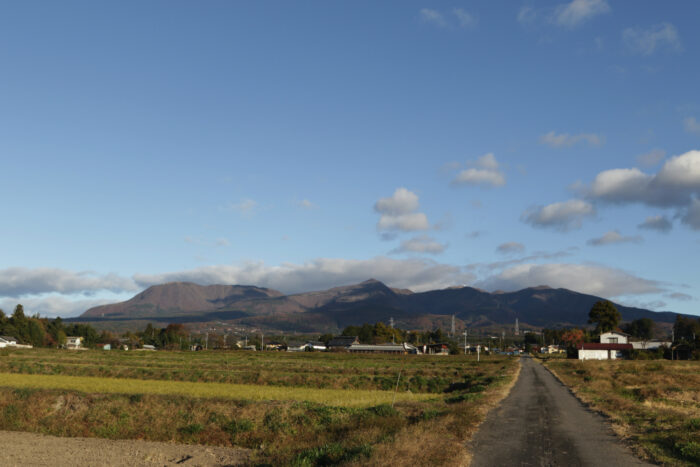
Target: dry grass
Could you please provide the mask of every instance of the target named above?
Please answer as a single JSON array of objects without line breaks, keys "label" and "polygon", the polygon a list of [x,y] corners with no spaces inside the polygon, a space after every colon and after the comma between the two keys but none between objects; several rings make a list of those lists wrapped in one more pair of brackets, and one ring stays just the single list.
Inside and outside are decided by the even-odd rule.
[{"label": "dry grass", "polygon": [[580,361],[576,360],[550,361],[545,363],[562,381],[570,387],[580,399],[609,417],[616,432],[631,445],[639,455],[664,465],[687,466],[700,464],[700,362],[688,361]]},{"label": "dry grass", "polygon": [[457,406],[445,411],[443,415],[416,426],[409,426],[399,432],[391,442],[379,445],[370,459],[356,465],[384,466],[388,465],[397,466],[427,465],[468,466],[472,458],[467,445],[490,410],[497,406],[509,393],[517,380],[521,368],[519,360],[514,360],[510,363],[518,363],[502,367],[500,377],[487,391],[474,398],[464,401]]},{"label": "dry grass", "polygon": [[[89,351],[77,353],[41,350],[0,353],[0,419],[0,429],[30,431],[56,435],[166,441],[251,448],[254,462],[275,465],[412,465],[418,462],[433,465],[465,465],[469,459],[464,443],[517,373],[517,359],[498,357],[483,359],[478,365],[473,357],[413,357],[323,354],[179,352],[134,353]],[[401,376],[396,406],[389,405],[391,392],[375,390],[388,385],[392,390],[400,370]],[[230,380],[253,381],[257,384],[230,384]]]}]

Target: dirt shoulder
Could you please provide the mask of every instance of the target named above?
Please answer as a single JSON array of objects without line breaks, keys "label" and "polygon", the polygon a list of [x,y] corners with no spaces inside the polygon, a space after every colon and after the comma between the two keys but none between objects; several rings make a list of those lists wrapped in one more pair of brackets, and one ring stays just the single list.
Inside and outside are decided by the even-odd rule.
[{"label": "dirt shoulder", "polygon": [[172,465],[199,466],[245,465],[250,456],[250,450],[241,448],[227,448],[207,446],[174,444],[133,440],[110,440],[94,438],[65,438],[22,432],[0,431],[0,465],[9,466],[52,466],[65,463],[76,465],[105,466],[168,466]]}]

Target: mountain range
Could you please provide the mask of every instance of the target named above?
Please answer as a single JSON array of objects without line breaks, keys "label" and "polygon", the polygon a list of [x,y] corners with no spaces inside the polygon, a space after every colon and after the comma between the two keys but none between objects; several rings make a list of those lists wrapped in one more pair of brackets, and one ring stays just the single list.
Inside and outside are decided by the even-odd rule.
[{"label": "mountain range", "polygon": [[[556,289],[545,286],[533,287],[513,292],[488,292],[472,287],[456,287],[417,293],[404,289],[391,288],[379,281],[371,279],[358,284],[332,288],[327,290],[287,295],[272,289],[246,285],[202,285],[186,282],[175,282],[152,286],[125,302],[99,306],[88,310],[78,319],[82,321],[130,321],[179,322],[183,323],[215,321],[280,331],[313,332],[336,331],[350,325],[387,321],[392,317],[399,327],[411,329],[426,329],[438,326],[448,329],[452,314],[464,325],[474,328],[512,327],[517,317],[522,329],[547,327],[582,326],[587,324],[588,314],[594,303],[602,298],[561,288]],[[658,312],[615,304],[625,322],[641,318],[650,318],[659,323],[673,323],[677,314],[670,312]]]}]

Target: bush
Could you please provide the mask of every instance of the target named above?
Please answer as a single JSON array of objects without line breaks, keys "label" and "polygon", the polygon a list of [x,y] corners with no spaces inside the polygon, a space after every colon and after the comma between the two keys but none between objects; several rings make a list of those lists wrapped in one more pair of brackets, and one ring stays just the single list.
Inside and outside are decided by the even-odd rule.
[{"label": "bush", "polygon": [[222,429],[230,434],[235,436],[236,434],[250,431],[254,429],[254,424],[252,421],[245,419],[235,420],[237,419],[232,419],[222,426]]}]

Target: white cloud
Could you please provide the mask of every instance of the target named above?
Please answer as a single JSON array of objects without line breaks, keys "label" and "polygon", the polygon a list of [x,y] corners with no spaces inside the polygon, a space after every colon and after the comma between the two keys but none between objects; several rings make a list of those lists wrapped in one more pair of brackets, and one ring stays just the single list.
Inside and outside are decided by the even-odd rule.
[{"label": "white cloud", "polygon": [[537,261],[557,259],[570,256],[576,251],[578,251],[578,247],[569,247],[569,249],[552,252],[542,251],[537,251],[532,254],[518,258],[511,259],[486,263],[473,263],[466,266],[466,270],[472,272],[476,272],[481,276],[489,276],[493,275],[494,271],[499,271],[517,264],[530,263]]},{"label": "white cloud", "polygon": [[299,207],[300,207],[304,209],[313,209],[317,207],[316,204],[315,204],[307,199],[303,199],[297,203]]},{"label": "white cloud", "polygon": [[411,214],[390,215],[383,214],[378,222],[377,227],[380,230],[390,231],[394,230],[403,231],[415,231],[426,230],[430,228],[430,226],[426,216],[424,213],[409,213]]},{"label": "white cloud", "polygon": [[680,38],[674,25],[664,22],[645,29],[639,27],[623,29],[622,34],[622,40],[625,45],[631,52],[647,56],[652,54],[657,50],[663,48],[674,51],[680,51],[682,48]]},{"label": "white cloud", "polygon": [[663,290],[659,282],[638,277],[622,270],[599,265],[592,265],[551,263],[553,264],[523,264],[514,266],[475,284],[476,286],[489,290],[499,290],[512,291],[540,285],[546,285],[556,288],[564,288],[584,293],[605,297],[614,297],[626,295],[636,295],[662,292]]},{"label": "white cloud", "polygon": [[694,300],[694,297],[690,295],[683,293],[678,292],[675,292],[671,293],[665,294],[665,297],[670,298],[674,300],[681,301],[690,301]]},{"label": "white cloud", "polygon": [[458,267],[439,263],[424,259],[409,259],[401,260],[384,257],[376,257],[368,260],[355,260],[328,258],[321,258],[301,264],[286,263],[278,266],[268,266],[261,262],[239,265],[226,265],[208,266],[184,271],[152,275],[138,274],[133,277],[142,288],[153,285],[174,281],[189,281],[205,285],[210,284],[251,284],[276,289],[286,293],[294,293],[321,290],[342,285],[354,284],[373,277],[392,287],[407,288],[416,291],[430,290],[471,283],[475,276]]},{"label": "white cloud", "polygon": [[482,185],[483,186],[503,186],[506,182],[504,174],[499,168],[499,164],[493,153],[489,153],[482,156],[473,163],[476,167],[463,170],[458,173],[453,181],[454,184]]},{"label": "white cloud", "polygon": [[574,0],[567,4],[558,6],[555,10],[553,19],[555,23],[560,26],[572,28],[596,16],[607,13],[611,10],[606,0]]},{"label": "white cloud", "polygon": [[533,23],[537,18],[537,13],[533,7],[527,6],[522,6],[518,12],[517,17],[518,22],[524,25],[528,25]]},{"label": "white cloud", "polygon": [[638,164],[646,167],[650,167],[655,165],[662,161],[666,155],[666,151],[659,149],[654,149],[649,152],[641,155],[637,157],[637,162]]},{"label": "white cloud", "polygon": [[418,195],[402,187],[395,190],[394,194],[390,197],[380,199],[376,202],[374,207],[375,211],[381,215],[377,225],[378,230],[383,231],[390,231],[394,230],[405,231],[411,231],[426,230],[431,227],[425,214],[417,211],[419,207]]},{"label": "white cloud", "polygon": [[509,242],[501,244],[497,247],[496,252],[503,254],[508,254],[521,253],[525,251],[525,247],[522,243],[516,242]]},{"label": "white cloud", "polygon": [[595,208],[589,203],[582,200],[573,199],[563,202],[555,203],[531,209],[524,212],[520,219],[536,227],[549,228],[549,227],[564,231],[580,228],[584,218],[595,215]]},{"label": "white cloud", "polygon": [[115,299],[79,299],[75,300],[60,296],[50,295],[43,297],[24,297],[20,299],[0,298],[0,308],[7,314],[11,314],[17,304],[22,304],[26,315],[33,315],[38,314],[43,317],[47,317],[52,318],[59,317],[63,318],[77,316],[91,308],[97,306],[115,302]]},{"label": "white cloud", "polygon": [[558,134],[551,130],[550,132],[540,137],[540,143],[554,148],[571,147],[580,143],[587,143],[591,146],[598,146],[602,145],[604,141],[602,137],[596,134],[590,133],[582,133],[571,135],[568,133],[562,133]]},{"label": "white cloud", "polygon": [[692,117],[687,117],[684,121],[684,127],[686,132],[691,133],[700,134],[700,122],[697,121],[696,118]]},{"label": "white cloud", "polygon": [[229,209],[236,211],[242,214],[249,214],[258,206],[257,202],[251,199],[246,198],[241,200],[241,201],[237,203],[233,203],[229,205]]},{"label": "white cloud", "polygon": [[215,246],[220,247],[226,247],[230,246],[230,241],[227,239],[222,237],[215,240]]},{"label": "white cloud", "polygon": [[657,216],[651,216],[646,218],[645,221],[638,225],[637,227],[641,229],[654,230],[665,233],[669,232],[672,228],[672,224],[666,216],[659,215]]},{"label": "white cloud", "polygon": [[461,8],[456,8],[451,11],[456,17],[460,27],[465,28],[472,28],[476,26],[478,21],[473,15]]},{"label": "white cloud", "polygon": [[443,15],[439,12],[435,10],[425,8],[420,10],[420,16],[423,21],[434,25],[443,28],[449,26]]},{"label": "white cloud", "polygon": [[669,206],[684,207],[689,205],[693,196],[700,194],[700,151],[693,150],[667,160],[657,174],[649,175],[635,168],[606,170],[598,174],[591,185],[589,195],[593,198],[614,203],[641,203],[653,206]]},{"label": "white cloud", "polygon": [[90,271],[75,272],[54,268],[29,268],[13,267],[0,270],[0,297],[21,297],[27,295],[35,295],[47,293],[76,294],[90,295],[100,291],[109,291],[117,293],[138,290],[132,279],[119,276],[115,274],[100,274]]},{"label": "white cloud", "polygon": [[689,206],[685,209],[681,218],[681,221],[685,224],[689,226],[694,230],[700,230],[700,199],[694,199]]},{"label": "white cloud", "polygon": [[392,253],[398,253],[413,252],[417,253],[440,254],[445,250],[446,245],[437,241],[433,238],[427,235],[423,235],[402,241],[400,247],[392,251]]},{"label": "white cloud", "polygon": [[600,246],[623,243],[638,243],[643,240],[641,236],[625,236],[621,235],[618,231],[609,231],[602,236],[597,238],[590,239],[587,243],[593,246]]}]

